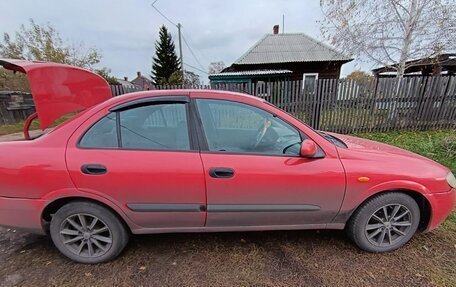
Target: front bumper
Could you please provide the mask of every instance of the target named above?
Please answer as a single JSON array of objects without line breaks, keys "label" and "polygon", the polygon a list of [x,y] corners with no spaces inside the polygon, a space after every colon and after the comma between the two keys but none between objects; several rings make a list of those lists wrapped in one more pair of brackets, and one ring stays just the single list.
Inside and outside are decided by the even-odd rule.
[{"label": "front bumper", "polygon": [[444,222],[446,218],[450,215],[456,205],[456,189],[452,189],[448,192],[427,194],[426,196],[431,206],[431,215],[430,220],[428,226],[425,231],[430,231],[438,227],[442,223]]},{"label": "front bumper", "polygon": [[29,232],[39,234],[45,234],[41,220],[41,215],[42,211],[47,204],[46,200],[0,197],[0,226],[22,229]]}]

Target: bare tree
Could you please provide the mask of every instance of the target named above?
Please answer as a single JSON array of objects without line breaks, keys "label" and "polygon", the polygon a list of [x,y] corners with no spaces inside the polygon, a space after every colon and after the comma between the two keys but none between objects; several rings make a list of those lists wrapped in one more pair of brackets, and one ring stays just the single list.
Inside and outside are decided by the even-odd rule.
[{"label": "bare tree", "polygon": [[321,30],[325,38],[338,48],[348,54],[355,55],[370,62],[395,69],[399,78],[403,76],[407,68],[420,63],[407,63],[410,59],[426,58],[436,56],[445,51],[455,48],[454,35],[456,31],[456,0],[319,0],[325,18],[321,23]]},{"label": "bare tree", "polygon": [[374,77],[370,74],[364,71],[358,70],[356,70],[347,75],[346,79],[355,81],[356,83],[363,84],[367,84],[372,81]]},{"label": "bare tree", "polygon": [[14,73],[5,69],[0,68],[0,91],[15,91],[30,92],[30,89],[28,81],[25,75],[21,73]]},{"label": "bare tree", "polygon": [[185,71],[185,78],[184,83],[185,85],[194,86],[200,85],[201,83],[199,75],[193,72],[186,70]]},{"label": "bare tree", "polygon": [[102,77],[111,85],[118,85],[120,84],[118,80],[113,76],[111,74],[111,69],[105,67],[98,69],[96,69],[93,71]]},{"label": "bare tree", "polygon": [[208,71],[209,71],[209,74],[216,74],[221,72],[226,67],[223,61],[217,61],[219,62],[214,62],[210,63]]},{"label": "bare tree", "polygon": [[3,41],[0,41],[0,56],[7,58],[14,58],[32,60],[50,61],[59,63],[63,63],[78,66],[83,68],[92,69],[94,65],[100,62],[101,56],[100,52],[94,48],[87,48],[81,43],[76,44],[64,42],[54,27],[49,24],[45,25],[36,24],[33,19],[29,19],[29,26],[21,25],[19,30],[15,34],[13,39],[8,33],[4,33],[3,37]]}]

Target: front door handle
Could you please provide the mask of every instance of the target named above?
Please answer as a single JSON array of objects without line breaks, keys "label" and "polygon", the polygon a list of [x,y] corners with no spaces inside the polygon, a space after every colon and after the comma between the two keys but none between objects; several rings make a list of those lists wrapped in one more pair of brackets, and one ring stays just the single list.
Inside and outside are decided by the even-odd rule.
[{"label": "front door handle", "polygon": [[100,175],[105,174],[107,173],[107,169],[104,165],[96,164],[84,164],[83,166],[82,164],[81,170],[84,174],[95,175]]},{"label": "front door handle", "polygon": [[234,170],[230,168],[221,167],[217,167],[215,168],[211,168],[209,171],[209,175],[214,178],[230,178],[234,176]]}]

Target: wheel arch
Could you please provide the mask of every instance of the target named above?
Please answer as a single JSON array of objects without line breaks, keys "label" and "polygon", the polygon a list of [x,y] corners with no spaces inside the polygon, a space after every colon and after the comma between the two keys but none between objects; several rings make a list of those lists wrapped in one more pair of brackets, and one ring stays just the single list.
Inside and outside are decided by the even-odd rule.
[{"label": "wheel arch", "polygon": [[52,215],[65,205],[71,202],[89,202],[97,204],[111,211],[120,221],[126,228],[130,233],[132,230],[132,224],[126,216],[121,215],[118,209],[100,200],[92,198],[80,196],[68,196],[64,197],[58,198],[48,203],[43,210],[41,214],[41,218],[43,230],[47,233],[49,233],[49,228],[50,222],[52,218]]},{"label": "wheel arch", "polygon": [[351,220],[356,211],[361,208],[364,204],[372,198],[381,194],[390,193],[402,193],[407,195],[414,199],[418,206],[420,210],[420,222],[418,228],[419,231],[423,231],[426,230],[430,222],[431,214],[432,210],[431,209],[431,205],[427,198],[420,192],[412,189],[402,188],[395,189],[391,189],[379,191],[370,195],[370,196],[364,199],[357,207],[353,209],[349,216],[347,222]]}]

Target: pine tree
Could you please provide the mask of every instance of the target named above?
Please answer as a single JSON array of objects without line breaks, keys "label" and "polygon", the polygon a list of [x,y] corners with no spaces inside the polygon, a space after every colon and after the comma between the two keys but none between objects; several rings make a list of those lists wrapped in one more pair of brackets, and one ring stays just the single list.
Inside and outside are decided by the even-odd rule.
[{"label": "pine tree", "polygon": [[155,57],[153,57],[152,74],[152,78],[155,85],[168,84],[170,78],[172,74],[180,70],[180,60],[176,54],[175,50],[175,46],[170,33],[169,33],[167,29],[164,25],[160,27],[159,35],[159,39],[155,45]]}]

